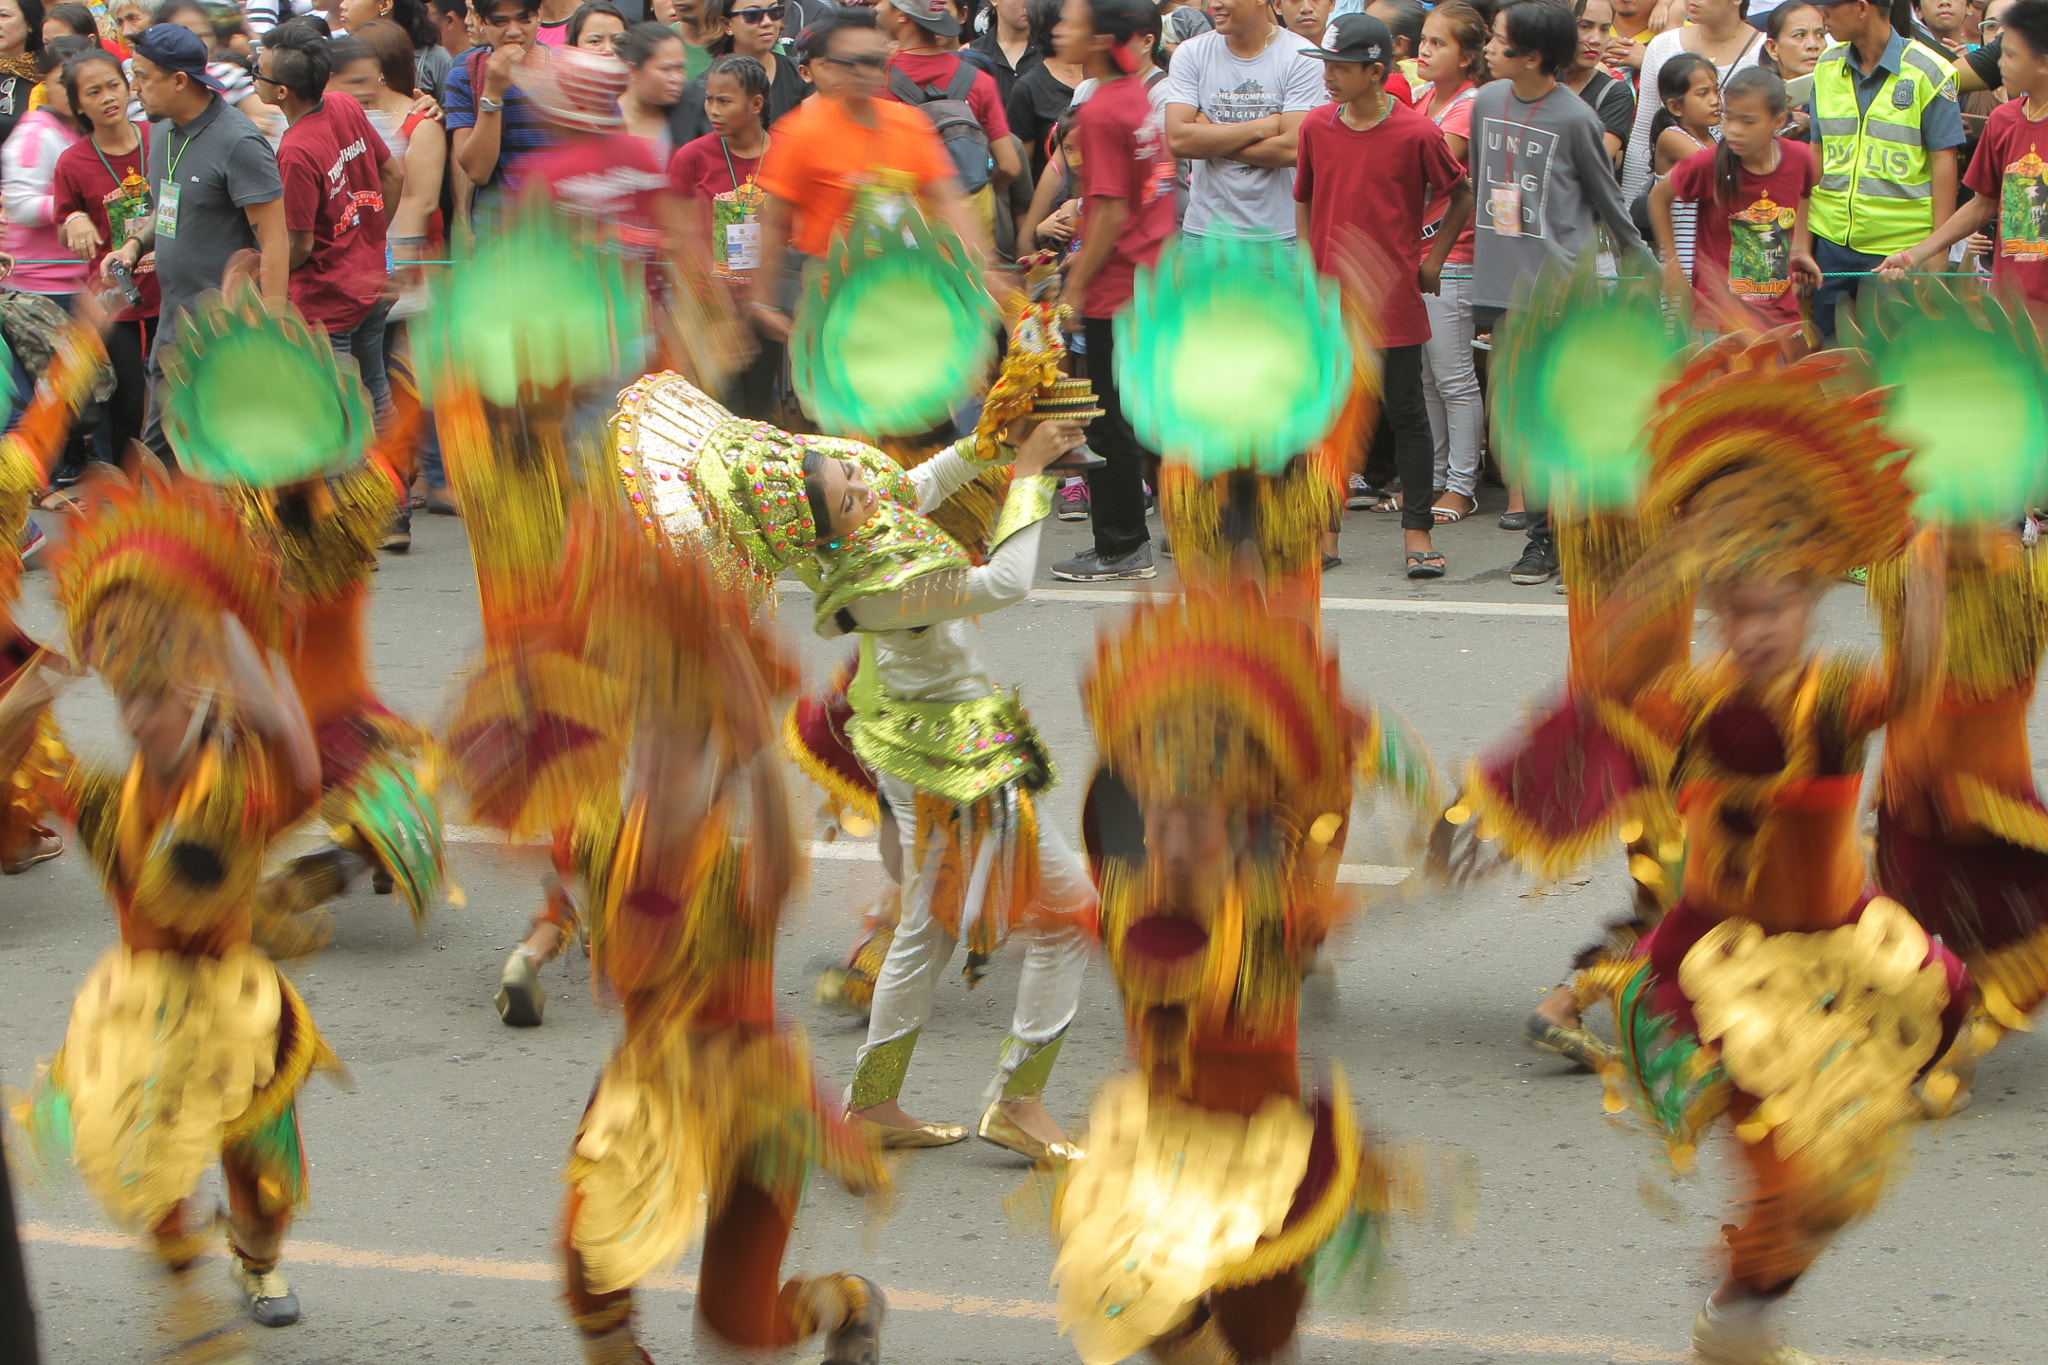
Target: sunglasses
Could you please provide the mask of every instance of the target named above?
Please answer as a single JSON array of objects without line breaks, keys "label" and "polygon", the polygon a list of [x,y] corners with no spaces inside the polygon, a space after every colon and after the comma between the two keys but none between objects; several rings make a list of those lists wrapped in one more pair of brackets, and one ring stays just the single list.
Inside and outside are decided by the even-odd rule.
[{"label": "sunglasses", "polygon": [[785,7],[779,5],[774,7],[739,10],[731,12],[727,17],[732,21],[763,25],[780,21],[785,16]]},{"label": "sunglasses", "polygon": [[825,56],[819,59],[829,64],[850,70],[860,68],[878,71],[887,65],[887,57],[881,54],[863,54],[858,56],[848,57]]}]

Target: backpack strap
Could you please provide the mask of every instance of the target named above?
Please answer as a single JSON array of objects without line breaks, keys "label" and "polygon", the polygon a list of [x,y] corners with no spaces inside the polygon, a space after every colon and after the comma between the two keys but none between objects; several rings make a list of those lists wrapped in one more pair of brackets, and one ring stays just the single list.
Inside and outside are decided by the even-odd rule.
[{"label": "backpack strap", "polygon": [[945,88],[943,98],[953,101],[961,102],[966,100],[979,74],[975,66],[964,60],[956,58],[956,69],[952,78]]},{"label": "backpack strap", "polygon": [[903,103],[914,106],[922,106],[931,96],[923,89],[910,80],[901,70],[891,64],[888,74],[888,85],[891,93]]}]

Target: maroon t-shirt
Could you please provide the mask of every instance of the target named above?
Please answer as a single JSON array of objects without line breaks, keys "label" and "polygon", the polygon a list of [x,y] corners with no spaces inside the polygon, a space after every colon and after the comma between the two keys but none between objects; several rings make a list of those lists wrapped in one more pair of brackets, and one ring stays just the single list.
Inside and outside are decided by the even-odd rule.
[{"label": "maroon t-shirt", "polygon": [[1997,240],[1993,269],[1995,285],[2017,287],[2037,316],[2048,317],[2048,165],[2044,165],[2044,150],[2048,150],[2048,119],[2030,122],[2025,115],[2025,98],[2002,103],[1990,116],[1962,183],[1999,206],[1995,229]]},{"label": "maroon t-shirt", "polygon": [[1738,193],[1732,205],[1723,206],[1716,201],[1714,163],[1716,148],[1702,148],[1672,168],[1671,181],[1676,200],[1697,204],[1693,271],[1695,306],[1708,310],[1724,305],[1729,293],[1756,311],[1761,325],[1771,326],[1800,321],[1797,295],[1792,287],[1790,261],[1796,212],[1818,182],[1819,168],[1809,144],[1780,138],[1778,167],[1766,176],[1738,169]]},{"label": "maroon t-shirt", "polygon": [[[1451,193],[1466,176],[1435,123],[1400,100],[1389,97],[1387,115],[1368,131],[1345,126],[1338,103],[1318,107],[1304,117],[1298,134],[1295,199],[1309,206],[1309,243],[1317,268],[1329,272],[1339,244],[1353,232],[1393,262],[1410,261],[1422,229],[1428,198]],[[1390,271],[1381,312],[1382,344],[1389,347],[1425,344],[1431,334],[1418,279],[1412,271]]]},{"label": "maroon t-shirt", "polygon": [[333,331],[345,331],[362,320],[386,289],[387,212],[381,188],[380,166],[389,158],[388,148],[354,99],[330,97],[286,128],[277,154],[288,230],[313,233],[312,254],[290,274],[289,298],[309,323]]},{"label": "maroon t-shirt", "polygon": [[1085,290],[1082,313],[1089,318],[1110,318],[1133,298],[1135,269],[1152,265],[1176,227],[1174,195],[1176,162],[1165,142],[1163,114],[1154,106],[1145,82],[1130,76],[1104,82],[1080,109],[1073,135],[1080,153],[1083,206],[1081,237],[1085,241],[1096,198],[1123,200],[1127,215],[1111,252]]},{"label": "maroon t-shirt", "polygon": [[710,199],[719,194],[731,192],[754,177],[760,162],[760,157],[750,158],[728,154],[722,138],[715,134],[708,134],[691,141],[675,151],[667,168],[669,186],[684,199]]},{"label": "maroon t-shirt", "polygon": [[[108,253],[122,245],[150,221],[146,167],[148,129],[141,127],[136,148],[123,156],[99,152],[89,136],[71,146],[56,161],[53,173],[53,221],[61,225],[74,212],[84,212],[101,234],[102,247],[89,264],[89,278],[96,290],[100,264]],[[142,256],[133,274],[143,302],[114,314],[114,322],[154,318],[159,310],[159,291],[153,251]]]}]

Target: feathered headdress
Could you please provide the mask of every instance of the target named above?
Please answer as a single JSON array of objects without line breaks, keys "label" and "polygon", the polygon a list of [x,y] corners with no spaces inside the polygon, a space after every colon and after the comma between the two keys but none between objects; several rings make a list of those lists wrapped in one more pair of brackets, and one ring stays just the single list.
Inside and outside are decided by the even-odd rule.
[{"label": "feathered headdress", "polygon": [[1788,364],[1775,336],[1710,348],[1666,391],[1648,434],[1654,474],[1640,513],[1648,535],[1697,507],[1702,495],[1738,497],[1749,508],[1740,542],[1716,549],[1716,556],[1744,572],[1773,571],[1826,577],[1894,555],[1909,535],[1913,492],[1906,481],[1907,451],[1884,430],[1882,392],[1866,387],[1866,374],[1852,355],[1822,352]]},{"label": "feathered headdress", "polygon": [[1363,726],[1343,697],[1336,661],[1323,652],[1306,623],[1270,614],[1255,588],[1240,586],[1213,593],[1192,592],[1161,605],[1141,607],[1123,627],[1103,633],[1084,690],[1085,705],[1103,759],[1143,798],[1209,795],[1232,805],[1283,803],[1308,820],[1348,811],[1355,751]]},{"label": "feathered headdress", "polygon": [[517,835],[561,827],[572,820],[578,803],[593,791],[616,787],[634,726],[648,713],[699,717],[715,741],[736,749],[733,719],[744,697],[783,695],[794,686],[795,670],[768,634],[753,623],[744,596],[715,584],[693,552],[657,543],[609,506],[583,505],[572,519],[561,594],[560,618],[571,624],[557,646],[495,660],[466,686],[448,728],[450,749],[478,821]]},{"label": "feathered headdress", "polygon": [[86,512],[56,561],[57,593],[75,656],[92,666],[118,692],[208,681],[219,665],[221,614],[234,615],[261,650],[276,649],[282,631],[276,569],[259,554],[216,489],[150,462],[132,480],[110,470],[96,470],[77,490]]}]

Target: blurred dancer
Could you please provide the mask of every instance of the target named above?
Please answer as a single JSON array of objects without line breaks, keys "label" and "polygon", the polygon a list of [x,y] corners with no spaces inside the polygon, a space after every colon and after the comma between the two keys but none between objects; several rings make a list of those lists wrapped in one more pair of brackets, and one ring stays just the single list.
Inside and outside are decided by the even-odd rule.
[{"label": "blurred dancer", "polygon": [[[136,755],[125,772],[77,769],[68,777],[68,812],[104,879],[119,920],[119,939],[81,987],[64,1043],[29,1105],[25,1126],[47,1159],[68,1153],[111,1220],[147,1238],[174,1283],[166,1361],[205,1362],[235,1355],[237,1329],[195,1279],[212,1227],[193,1204],[206,1167],[218,1157],[226,1180],[231,1274],[260,1325],[296,1322],[299,1302],[279,1268],[283,1236],[306,1185],[294,1096],[314,1066],[335,1064],[300,997],[250,937],[250,903],[271,841],[299,819],[319,789],[313,741],[275,648],[280,630],[273,576],[213,490],[150,468],[132,489],[115,474],[93,474],[80,489],[88,506],[58,565],[58,594],[74,650],[113,690]],[[24,715],[11,705],[1,729],[14,734]]]},{"label": "blurred dancer", "polygon": [[[635,1342],[633,1286],[686,1249],[707,1216],[697,1301],[701,1323],[723,1341],[746,1347],[788,1347],[822,1330],[827,1365],[874,1365],[884,1304],[875,1284],[847,1273],[777,1280],[809,1168],[821,1163],[858,1191],[886,1183],[871,1149],[819,1096],[803,1036],[774,1017],[773,936],[798,860],[768,708],[795,675],[736,595],[713,587],[696,559],[652,544],[611,506],[578,508],[560,609],[579,629],[555,649],[498,657],[472,686],[454,728],[458,749],[480,764],[468,773],[490,806],[538,774],[574,829],[574,869],[589,898],[592,957],[620,998],[626,1031],[577,1129],[562,1216],[569,1305],[591,1365],[651,1361]],[[587,741],[565,751],[562,737],[574,729]]]},{"label": "blurred dancer", "polygon": [[[1620,1059],[1607,1070],[1612,1111],[1629,1091],[1681,1170],[1690,1166],[1701,1134],[1724,1112],[1733,1123],[1750,1190],[1745,1221],[1729,1230],[1726,1276],[1694,1321],[1693,1349],[1720,1365],[1802,1365],[1813,1358],[1777,1340],[1764,1319],[1842,1228],[1872,1209],[1887,1176],[1900,1125],[1919,1116],[1912,1087],[1954,1036],[1968,1004],[1966,971],[1895,903],[1868,893],[1855,816],[1866,739],[1891,720],[1921,713],[1936,700],[1942,666],[1941,556],[1926,535],[1917,541],[1899,642],[1881,668],[1812,652],[1808,634],[1818,590],[1841,571],[1905,539],[1910,498],[1897,448],[1879,430],[1877,395],[1846,393],[1852,362],[1835,353],[1786,366],[1767,342],[1676,389],[1650,430],[1659,475],[1642,510],[1645,524],[1661,528],[1584,640],[1566,699],[1508,749],[1476,765],[1461,818],[1499,832],[1510,854],[1591,848],[1645,796],[1668,782],[1685,817],[1683,893],[1631,957],[1581,974],[1580,995],[1614,1003]],[[1668,665],[1651,622],[1697,590],[1717,612],[1723,649],[1703,664]]]},{"label": "blurred dancer", "polygon": [[1057,1207],[1059,1316],[1086,1365],[1122,1360],[1146,1348],[1164,1365],[1276,1359],[1292,1339],[1306,1298],[1310,1258],[1326,1256],[1320,1273],[1335,1271],[1361,1249],[1366,1223],[1388,1206],[1388,1163],[1362,1146],[1341,1073],[1330,1067],[1314,1093],[1303,1097],[1297,1039],[1299,983],[1335,919],[1341,840],[1361,757],[1371,777],[1403,746],[1344,701],[1336,667],[1307,623],[1269,613],[1261,594],[1241,583],[1140,610],[1125,626],[1104,632],[1083,694],[1103,765],[1090,792],[1086,822],[1102,895],[1100,935],[1118,980],[1136,1072],[1109,1082]]}]

